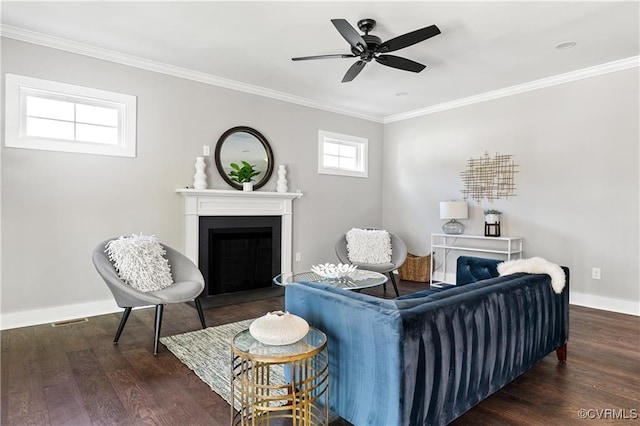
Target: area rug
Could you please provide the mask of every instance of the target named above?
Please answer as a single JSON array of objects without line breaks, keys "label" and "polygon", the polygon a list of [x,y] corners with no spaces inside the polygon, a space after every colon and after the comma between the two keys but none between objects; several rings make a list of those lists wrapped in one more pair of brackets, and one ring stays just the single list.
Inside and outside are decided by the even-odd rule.
[{"label": "area rug", "polygon": [[[249,328],[254,319],[242,321],[185,333],[167,337],[163,337],[159,340],[183,363],[190,369],[215,392],[231,405],[231,339],[239,332]],[[271,373],[277,380],[284,381],[284,375],[282,367],[273,367]]]}]

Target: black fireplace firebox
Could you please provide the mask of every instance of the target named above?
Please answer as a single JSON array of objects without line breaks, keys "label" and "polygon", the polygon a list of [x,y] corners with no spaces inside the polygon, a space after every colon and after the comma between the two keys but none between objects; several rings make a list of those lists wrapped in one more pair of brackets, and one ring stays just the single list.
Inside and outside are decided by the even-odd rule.
[{"label": "black fireplace firebox", "polygon": [[199,267],[205,279],[205,288],[202,294],[204,305],[213,306],[207,299],[216,300],[213,305],[231,303],[271,296],[272,279],[281,272],[281,216],[200,216],[199,221]]}]

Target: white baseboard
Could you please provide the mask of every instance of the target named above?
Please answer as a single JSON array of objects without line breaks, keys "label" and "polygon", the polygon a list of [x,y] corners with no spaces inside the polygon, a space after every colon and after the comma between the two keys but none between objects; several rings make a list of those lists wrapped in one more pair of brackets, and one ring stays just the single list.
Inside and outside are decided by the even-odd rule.
[{"label": "white baseboard", "polygon": [[636,301],[625,300],[607,297],[588,294],[570,291],[570,304],[603,310],[626,314],[640,316],[640,301],[636,300]]},{"label": "white baseboard", "polygon": [[118,307],[113,299],[101,301],[47,308],[34,310],[6,313],[0,314],[0,330],[16,328],[56,322],[105,314],[122,311],[122,308]]},{"label": "white baseboard", "polygon": [[[0,330],[4,330],[22,327],[44,324],[123,311],[116,304],[112,298],[108,300],[34,310],[9,313],[1,313],[0,318]],[[631,315],[640,316],[640,301],[631,301],[575,292],[570,292],[570,304]]]}]

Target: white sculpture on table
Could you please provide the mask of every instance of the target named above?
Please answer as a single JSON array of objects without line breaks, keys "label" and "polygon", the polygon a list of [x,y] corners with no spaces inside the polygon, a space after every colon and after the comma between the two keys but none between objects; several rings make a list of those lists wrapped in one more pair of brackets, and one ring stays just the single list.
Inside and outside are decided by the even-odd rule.
[{"label": "white sculpture on table", "polygon": [[309,325],[305,320],[288,312],[278,311],[274,311],[254,320],[251,324],[249,330],[250,334],[257,340],[262,343],[268,345],[288,345],[296,342],[306,336],[309,330]]}]

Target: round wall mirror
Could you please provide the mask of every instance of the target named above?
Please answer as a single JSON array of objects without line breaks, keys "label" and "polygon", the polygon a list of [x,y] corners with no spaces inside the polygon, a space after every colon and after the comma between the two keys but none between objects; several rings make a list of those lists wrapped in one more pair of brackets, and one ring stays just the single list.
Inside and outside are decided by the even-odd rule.
[{"label": "round wall mirror", "polygon": [[260,172],[254,179],[254,189],[258,189],[266,184],[270,178],[273,170],[273,154],[270,145],[264,136],[256,130],[249,127],[239,126],[227,130],[220,138],[217,143],[215,151],[215,160],[218,171],[223,179],[231,186],[236,189],[242,189],[242,184],[235,182],[230,178],[229,173],[232,169],[230,165],[232,162],[241,165],[243,160],[254,166],[256,171]]}]

